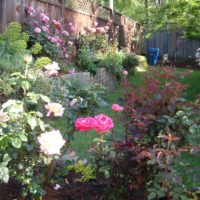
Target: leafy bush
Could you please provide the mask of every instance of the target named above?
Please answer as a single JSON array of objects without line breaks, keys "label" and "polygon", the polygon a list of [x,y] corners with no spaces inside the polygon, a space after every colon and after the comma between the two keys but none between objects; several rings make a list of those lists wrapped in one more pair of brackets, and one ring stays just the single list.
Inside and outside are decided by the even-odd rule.
[{"label": "leafy bush", "polygon": [[32,54],[35,54],[33,55],[41,53],[42,49],[42,45],[41,47],[40,43],[36,42],[31,48],[30,50]]},{"label": "leafy bush", "polygon": [[86,116],[93,115],[98,107],[102,107],[107,106],[107,104],[103,99],[102,97],[105,92],[105,89],[101,86],[97,84],[91,85],[86,85],[84,84],[80,81],[68,81],[63,78],[54,78],[51,83],[52,87],[49,95],[52,100],[58,102],[63,102],[63,105],[65,105],[67,112],[67,116],[71,125],[73,124],[76,119],[80,116]]},{"label": "leafy bush", "polygon": [[37,59],[35,63],[35,67],[39,68],[40,69],[41,69],[45,66],[52,63],[52,60],[50,58],[46,57],[41,57]]},{"label": "leafy bush", "polygon": [[21,70],[22,70],[25,64],[24,61],[24,55],[27,54],[27,43],[29,39],[29,35],[26,33],[21,31],[22,29],[21,25],[17,22],[13,22],[8,25],[8,26],[5,31],[1,36],[0,34],[0,69],[3,73],[3,71],[10,73],[14,72],[16,70],[20,71]]},{"label": "leafy bush", "polygon": [[89,71],[90,72],[93,74],[96,74],[96,70],[97,66],[96,64],[96,60],[94,56],[92,51],[87,47],[86,47],[79,49],[79,50],[77,58],[77,62],[80,69]]},{"label": "leafy bush", "polygon": [[39,43],[43,47],[41,52],[42,56],[46,56],[51,58],[56,61],[60,59],[62,59],[68,62],[71,58],[70,56],[73,50],[74,46],[73,42],[74,38],[73,32],[76,30],[76,26],[71,23],[68,23],[70,24],[64,26],[61,18],[57,20],[55,19],[51,20],[47,13],[43,12],[44,11],[38,12],[36,12],[32,6],[30,6],[25,9],[26,11],[27,17],[25,23],[25,28],[29,34],[30,36],[29,46],[33,46],[35,43]]},{"label": "leafy bush", "polygon": [[23,32],[21,32],[22,30],[22,28],[20,24],[16,22],[11,22],[8,26],[5,31],[1,37],[2,43],[3,41],[6,45],[5,50],[10,53],[13,54],[19,53],[23,53],[27,47],[27,43],[29,39],[29,35],[27,33]]},{"label": "leafy bush", "polygon": [[105,67],[108,71],[112,73],[116,76],[118,80],[121,80],[121,78],[123,70],[123,66],[122,64],[125,57],[125,53],[122,51],[117,51],[119,50],[114,51],[112,50],[107,53],[108,54],[102,55],[101,60],[99,63],[100,68],[101,67]]},{"label": "leafy bush", "polygon": [[134,67],[139,65],[139,61],[136,55],[135,55],[130,54],[126,55],[125,59],[123,61],[123,68],[129,71],[131,68],[135,68]]}]

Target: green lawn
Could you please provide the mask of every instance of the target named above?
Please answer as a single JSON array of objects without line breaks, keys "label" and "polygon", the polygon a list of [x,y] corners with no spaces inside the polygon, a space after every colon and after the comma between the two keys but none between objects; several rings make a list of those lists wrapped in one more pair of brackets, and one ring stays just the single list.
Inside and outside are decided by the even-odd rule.
[{"label": "green lawn", "polygon": [[[87,154],[87,150],[92,146],[94,138],[98,137],[97,136],[95,132],[91,131],[89,132],[76,132],[74,135],[74,139],[71,143],[70,147],[71,149],[76,151],[79,155],[86,156]],[[185,98],[192,101],[194,100],[196,95],[200,92],[200,70],[192,70],[192,73],[187,77],[182,80],[182,82],[188,85],[188,87]],[[118,86],[115,90],[109,93],[105,98],[108,101],[109,105],[108,107],[100,109],[98,113],[103,113],[111,117],[116,121],[116,117],[118,118],[123,117],[117,114],[117,115],[111,111],[111,106],[114,102],[115,103],[121,104],[120,100],[123,96],[124,87]],[[143,68],[139,67],[134,75],[130,75],[128,78],[129,82],[136,83],[134,84],[141,85],[142,81],[146,72]],[[123,124],[118,119],[116,124],[115,122],[115,130],[114,130],[116,139],[119,139],[123,138],[124,134]],[[177,72],[182,72],[187,71],[187,69],[177,69]],[[108,138],[112,137],[111,136],[111,133],[104,136]]]}]

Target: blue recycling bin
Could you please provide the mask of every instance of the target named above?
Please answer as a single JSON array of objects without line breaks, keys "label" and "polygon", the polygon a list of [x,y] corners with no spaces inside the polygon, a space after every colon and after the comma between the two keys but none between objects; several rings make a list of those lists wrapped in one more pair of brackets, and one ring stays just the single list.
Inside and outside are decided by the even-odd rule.
[{"label": "blue recycling bin", "polygon": [[149,65],[157,65],[158,61],[159,52],[159,48],[148,48],[147,53],[148,53],[147,56],[147,61]]}]

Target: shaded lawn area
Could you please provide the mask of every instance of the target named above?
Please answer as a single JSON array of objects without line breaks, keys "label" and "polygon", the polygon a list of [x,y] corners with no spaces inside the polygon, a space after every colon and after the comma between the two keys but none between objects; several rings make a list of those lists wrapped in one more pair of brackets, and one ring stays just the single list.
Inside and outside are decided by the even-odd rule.
[{"label": "shaded lawn area", "polygon": [[199,94],[200,92],[200,70],[195,70],[181,69],[177,69],[177,72],[180,72],[191,71],[191,74],[188,76],[184,78],[182,82],[188,86],[186,93],[186,94],[185,98],[189,101],[194,101],[196,98],[197,94]]},{"label": "shaded lawn area", "polygon": [[[116,123],[115,124],[115,128],[114,130],[115,134],[114,138],[118,140],[122,139],[124,136],[124,130],[122,122],[121,123],[119,119],[123,117],[121,114],[117,114],[112,112],[111,107],[112,104],[115,103],[122,105],[121,99],[123,98],[123,93],[125,88],[121,87],[123,86],[118,86],[115,90],[107,94],[105,98],[108,101],[109,105],[108,107],[99,109],[97,112],[98,114],[102,113],[107,115],[111,117]],[[93,142],[93,141],[97,136],[97,135],[94,131],[90,131],[88,132],[76,132],[74,135],[74,140],[71,142],[70,149],[76,151],[81,156],[87,157],[87,153],[88,149],[92,146]],[[185,98],[190,101],[194,101],[197,94],[200,93],[200,70],[189,70],[192,72],[189,76],[185,77],[182,81],[183,83],[188,85],[188,88],[186,92]],[[142,82],[146,73],[146,70],[142,70],[138,67],[135,74],[128,77],[129,82],[131,82],[137,85],[142,85]],[[184,69],[178,68],[177,71],[178,73],[188,71],[188,69]],[[104,136],[108,139],[111,138],[112,133],[109,133]],[[116,118],[118,118],[117,122],[116,122]]]}]

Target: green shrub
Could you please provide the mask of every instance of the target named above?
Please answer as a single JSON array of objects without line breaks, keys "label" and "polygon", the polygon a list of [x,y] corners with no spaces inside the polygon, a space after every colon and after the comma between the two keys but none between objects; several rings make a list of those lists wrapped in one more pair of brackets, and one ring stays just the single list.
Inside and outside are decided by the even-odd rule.
[{"label": "green shrub", "polygon": [[25,32],[22,32],[22,28],[20,24],[16,22],[11,22],[8,26],[5,31],[1,36],[1,40],[7,43],[6,45],[7,47],[8,52],[12,54],[18,53],[22,53],[27,47],[27,43],[29,39],[29,35]]},{"label": "green shrub", "polygon": [[42,58],[38,58],[35,63],[35,67],[39,68],[40,69],[41,69],[45,66],[52,63],[52,60],[50,58],[46,57],[40,57]]},{"label": "green shrub", "polygon": [[13,42],[12,42],[8,48],[8,52],[12,54],[20,53],[24,51],[25,51],[26,47],[27,49],[27,45],[26,41],[22,40],[18,40]]},{"label": "green shrub", "polygon": [[139,61],[136,55],[132,54],[128,54],[125,58],[123,62],[123,68],[127,70],[130,70],[131,68],[135,68],[134,67],[139,65]]},{"label": "green shrub", "polygon": [[89,47],[84,47],[80,49],[78,53],[78,65],[80,69],[88,71],[92,73],[92,74],[96,74],[96,71],[97,65],[95,64],[96,60],[93,53],[90,49]]},{"label": "green shrub", "polygon": [[117,51],[119,50],[112,51],[112,50],[110,51],[106,54],[102,54],[102,57],[100,58],[99,65],[101,67],[105,67],[108,71],[112,73],[116,76],[118,80],[121,80],[122,70],[123,72],[123,66],[122,64],[125,57],[125,53],[122,51]]},{"label": "green shrub", "polygon": [[36,42],[31,48],[30,51],[31,49],[31,53],[36,55],[37,54],[41,53],[42,49],[42,45],[41,47],[40,43]]}]

